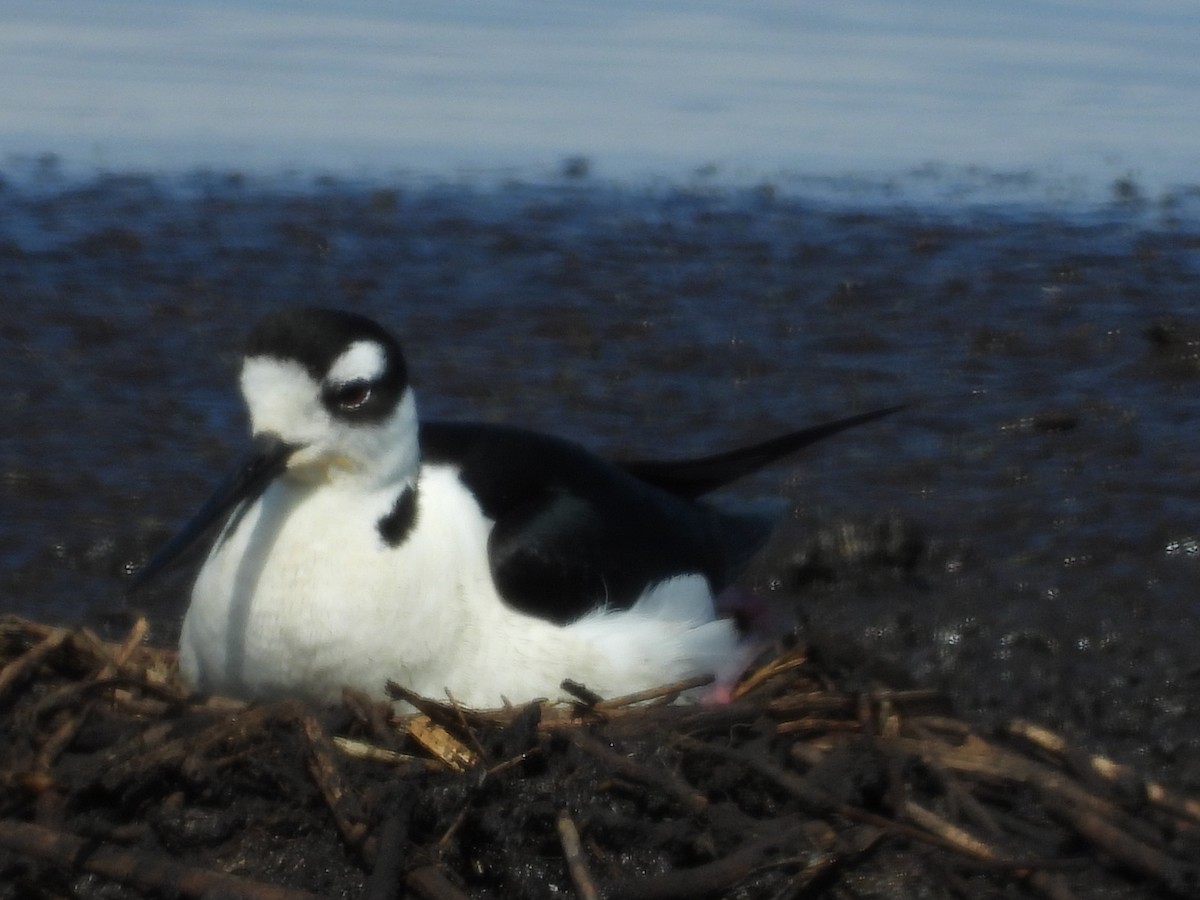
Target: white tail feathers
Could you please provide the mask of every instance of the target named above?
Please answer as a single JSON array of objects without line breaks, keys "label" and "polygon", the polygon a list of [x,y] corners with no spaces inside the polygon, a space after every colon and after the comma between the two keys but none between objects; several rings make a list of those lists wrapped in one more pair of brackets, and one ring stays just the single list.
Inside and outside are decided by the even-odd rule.
[{"label": "white tail feathers", "polygon": [[[598,609],[568,627],[569,631],[604,655],[616,677],[612,687],[623,693],[628,686],[650,687],[705,674],[726,677],[731,665],[737,667],[745,655],[739,651],[739,637],[732,619],[715,619],[712,595],[705,577],[693,574],[674,577],[652,587],[628,610]],[[588,684],[601,693],[612,693],[605,686]]]}]

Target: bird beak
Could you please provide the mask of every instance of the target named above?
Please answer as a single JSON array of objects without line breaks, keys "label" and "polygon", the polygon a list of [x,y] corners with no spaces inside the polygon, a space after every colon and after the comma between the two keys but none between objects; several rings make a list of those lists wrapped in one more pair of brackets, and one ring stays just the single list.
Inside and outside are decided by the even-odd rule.
[{"label": "bird beak", "polygon": [[139,588],[165,569],[205,536],[215,525],[225,520],[230,512],[236,508],[242,509],[262,495],[271,482],[286,469],[289,458],[300,447],[282,441],[278,436],[268,434],[255,437],[253,451],[227,476],[192,518],[134,577],[127,588],[130,592]]}]

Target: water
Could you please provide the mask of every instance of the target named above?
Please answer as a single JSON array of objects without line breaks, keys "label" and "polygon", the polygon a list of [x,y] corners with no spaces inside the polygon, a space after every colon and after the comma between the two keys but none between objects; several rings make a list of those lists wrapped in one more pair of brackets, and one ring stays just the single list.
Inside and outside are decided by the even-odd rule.
[{"label": "water", "polygon": [[565,157],[583,155],[604,178],[680,177],[697,169],[715,170],[727,183],[791,176],[892,175],[930,164],[1046,179],[1095,200],[1114,180],[1131,175],[1151,194],[1194,181],[1200,158],[1200,123],[1195,100],[1200,77],[1200,26],[1189,0],[981,4],[864,0],[851,4],[668,2],[554,3],[355,2],[343,3],[195,0],[167,5],[130,0],[88,5],[9,0],[0,13],[0,155],[55,153],[79,169],[181,171],[201,166],[274,174],[287,168],[365,174],[516,170],[524,177],[546,175]]}]

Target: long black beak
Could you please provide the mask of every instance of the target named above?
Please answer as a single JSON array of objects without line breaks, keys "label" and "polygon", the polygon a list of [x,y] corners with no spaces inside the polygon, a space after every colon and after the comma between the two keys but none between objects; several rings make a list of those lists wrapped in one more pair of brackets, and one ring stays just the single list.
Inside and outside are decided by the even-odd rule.
[{"label": "long black beak", "polygon": [[296,445],[286,443],[273,435],[264,435],[255,438],[253,451],[230,473],[192,518],[134,577],[127,587],[127,592],[135,591],[169,566],[200,540],[219,523],[224,521],[229,513],[240,505],[242,509],[262,495],[271,482],[286,468],[287,459],[297,449]]}]

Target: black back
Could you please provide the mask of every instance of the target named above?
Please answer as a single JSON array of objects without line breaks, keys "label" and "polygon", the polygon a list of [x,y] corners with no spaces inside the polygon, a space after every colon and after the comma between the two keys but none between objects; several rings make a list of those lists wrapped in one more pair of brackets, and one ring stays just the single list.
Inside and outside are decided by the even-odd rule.
[{"label": "black back", "polygon": [[494,525],[488,544],[493,575],[502,596],[513,607],[555,622],[568,623],[600,605],[628,609],[648,586],[680,573],[701,573],[716,591],[727,584],[769,531],[767,523],[729,516],[640,480],[619,466],[600,459],[571,441],[513,428],[475,423],[427,422],[420,427],[423,462],[453,464]]}]

